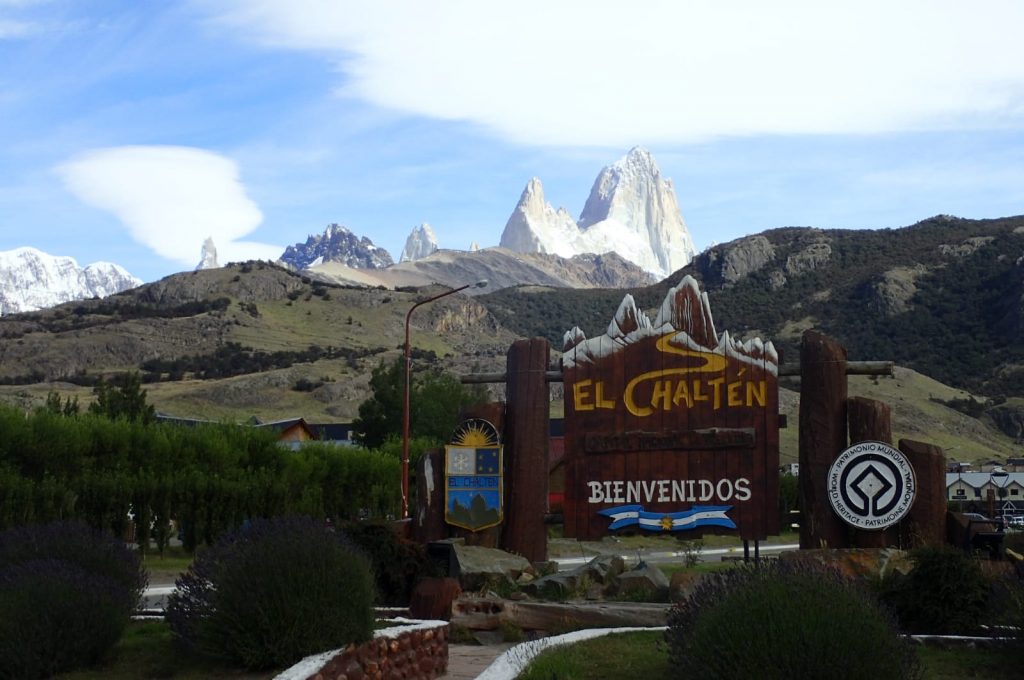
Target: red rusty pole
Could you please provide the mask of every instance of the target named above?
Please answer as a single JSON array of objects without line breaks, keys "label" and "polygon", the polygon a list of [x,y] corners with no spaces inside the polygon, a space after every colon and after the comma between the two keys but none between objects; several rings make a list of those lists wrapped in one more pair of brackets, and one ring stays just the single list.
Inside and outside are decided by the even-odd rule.
[{"label": "red rusty pole", "polygon": [[410,324],[412,313],[420,306],[461,291],[471,287],[482,287],[487,285],[487,281],[483,280],[472,284],[467,284],[417,302],[410,308],[406,316],[405,327],[404,357],[405,361],[405,379],[403,413],[402,450],[402,501],[401,505],[402,519],[409,519],[408,497],[409,493],[409,469],[410,403],[411,359],[410,332]]}]

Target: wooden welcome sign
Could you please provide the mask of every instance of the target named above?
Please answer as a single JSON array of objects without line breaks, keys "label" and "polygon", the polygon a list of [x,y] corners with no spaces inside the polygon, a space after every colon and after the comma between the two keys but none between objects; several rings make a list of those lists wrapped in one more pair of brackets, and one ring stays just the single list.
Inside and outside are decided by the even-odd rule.
[{"label": "wooden welcome sign", "polygon": [[588,340],[577,327],[565,334],[564,353],[566,478],[564,521],[565,536],[588,540],[619,530],[683,532],[696,537],[708,531],[732,534],[747,540],[760,540],[779,533],[778,495],[778,357],[773,345],[756,339],[741,343],[715,330],[707,295],[701,293],[696,280],[687,275],[666,297],[653,323],[626,294],[605,334]]}]

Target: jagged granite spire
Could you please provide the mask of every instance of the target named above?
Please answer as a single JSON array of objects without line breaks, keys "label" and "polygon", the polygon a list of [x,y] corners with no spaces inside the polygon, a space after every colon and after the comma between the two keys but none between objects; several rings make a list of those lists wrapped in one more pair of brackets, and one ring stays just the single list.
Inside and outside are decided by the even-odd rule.
[{"label": "jagged granite spire", "polygon": [[629,259],[647,270],[666,276],[687,265],[695,254],[693,240],[682,217],[672,181],[663,177],[651,153],[643,147],[633,147],[625,157],[602,170],[595,181],[579,219],[579,227],[591,240],[608,240],[627,235],[638,237],[650,246]]},{"label": "jagged granite spire", "polygon": [[422,259],[437,251],[438,247],[437,237],[429,223],[425,222],[413,229],[407,239],[403,251],[400,258],[400,262],[413,261]]},{"label": "jagged granite spire", "polygon": [[549,253],[568,258],[578,254],[577,245],[579,231],[574,220],[564,208],[554,209],[545,199],[543,187],[539,178],[533,177],[529,181],[507,222],[501,237],[500,246],[519,252],[532,252]]},{"label": "jagged granite spire", "polygon": [[202,245],[200,261],[195,269],[196,271],[210,269],[215,269],[220,267],[217,257],[217,251],[213,241],[212,237],[207,237]]},{"label": "jagged granite spire", "polygon": [[602,170],[596,179],[578,223],[563,209],[556,210],[546,201],[540,180],[535,177],[529,181],[502,234],[501,246],[520,252],[554,253],[566,258],[586,253],[600,254],[614,252],[658,277],[665,277],[689,263],[695,253],[692,238],[681,216],[672,181],[663,178],[650,151],[636,146],[624,158]]}]

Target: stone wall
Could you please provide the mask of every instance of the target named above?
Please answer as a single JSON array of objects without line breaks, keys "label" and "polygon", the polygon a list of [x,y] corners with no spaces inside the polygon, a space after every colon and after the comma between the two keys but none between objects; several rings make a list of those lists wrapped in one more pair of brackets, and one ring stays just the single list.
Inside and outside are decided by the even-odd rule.
[{"label": "stone wall", "polygon": [[310,657],[277,676],[276,680],[387,680],[391,679],[430,680],[443,676],[448,668],[448,623],[444,621],[412,621],[397,619],[395,623],[406,624],[375,631],[375,639],[359,645],[351,644],[344,648]]}]

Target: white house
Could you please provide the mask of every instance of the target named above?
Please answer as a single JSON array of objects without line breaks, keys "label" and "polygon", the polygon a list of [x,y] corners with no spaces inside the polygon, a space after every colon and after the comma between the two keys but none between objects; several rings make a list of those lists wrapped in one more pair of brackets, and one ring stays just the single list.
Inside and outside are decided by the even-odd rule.
[{"label": "white house", "polygon": [[946,472],[947,500],[961,502],[963,507],[972,511],[987,512],[991,495],[994,515],[1017,515],[1024,514],[1024,472],[1006,472],[997,467],[991,471],[983,472]]}]

